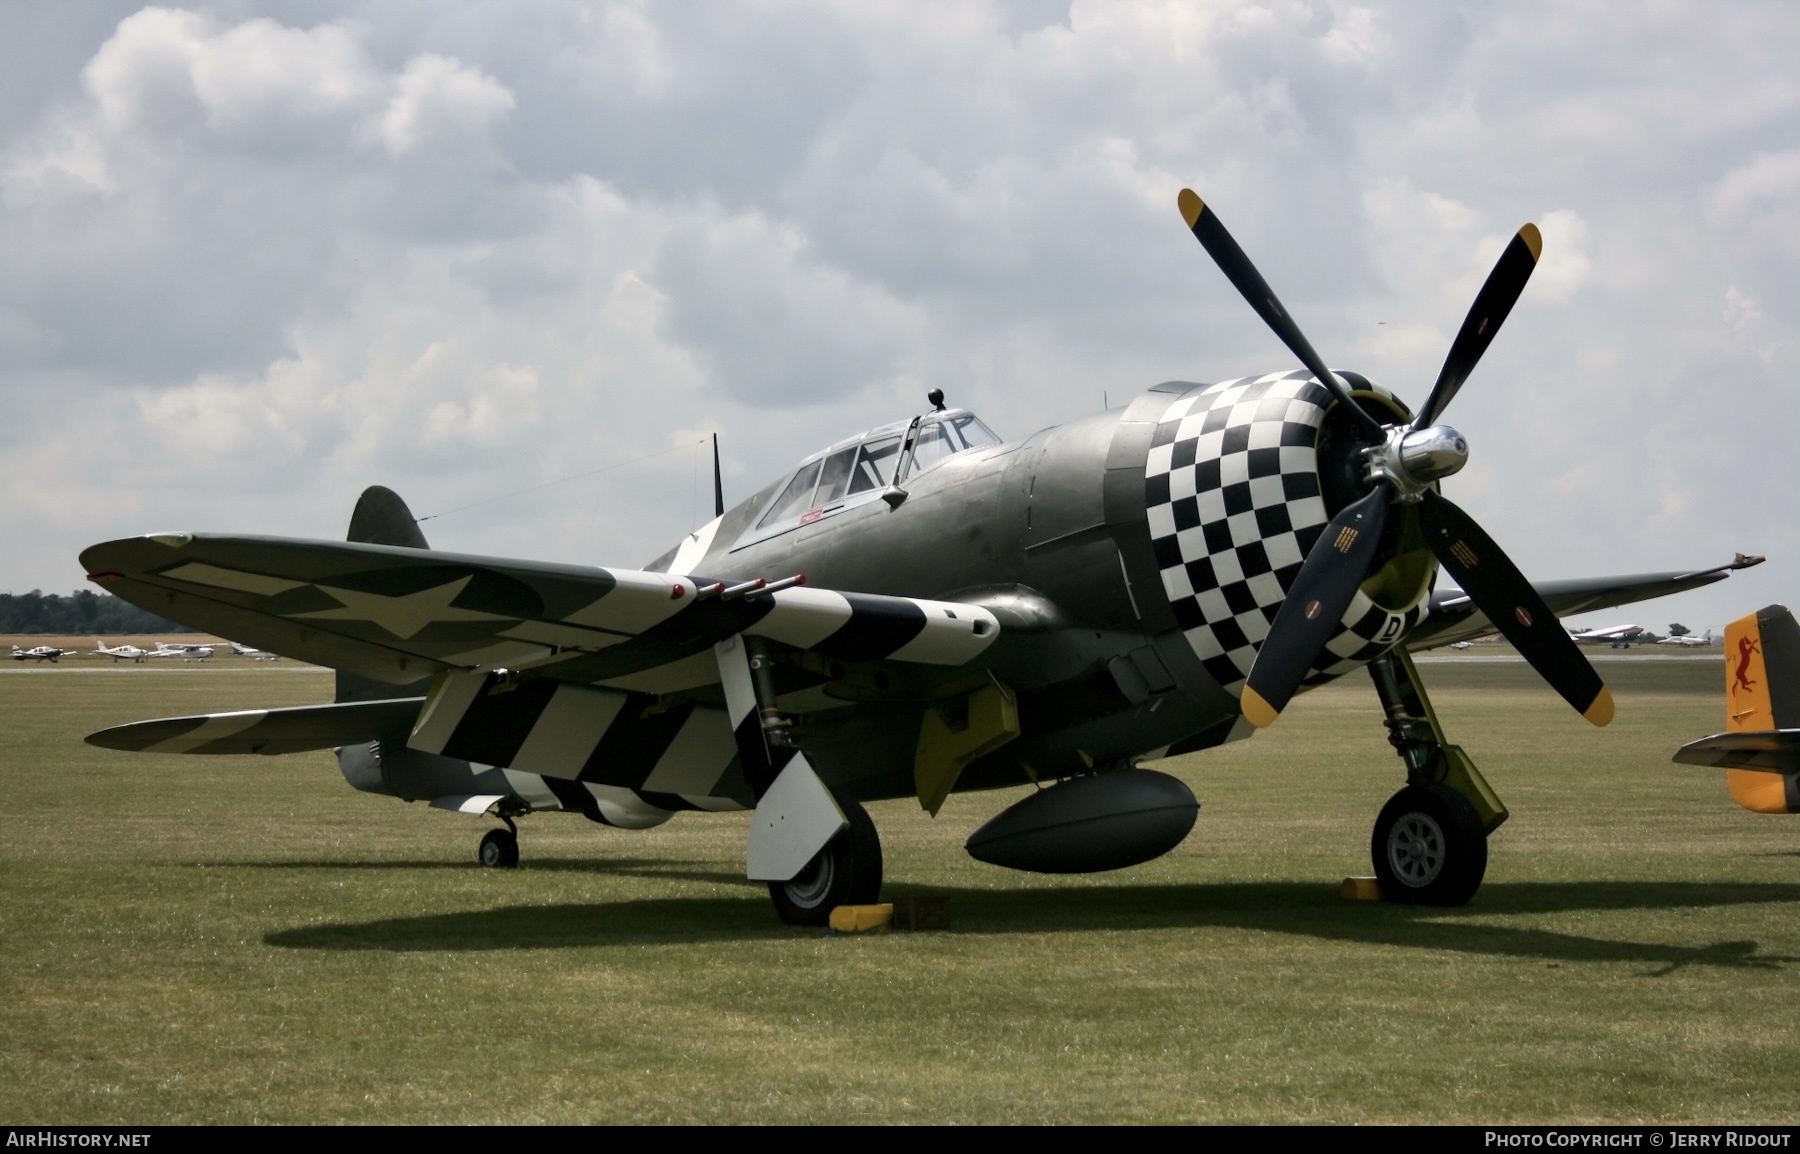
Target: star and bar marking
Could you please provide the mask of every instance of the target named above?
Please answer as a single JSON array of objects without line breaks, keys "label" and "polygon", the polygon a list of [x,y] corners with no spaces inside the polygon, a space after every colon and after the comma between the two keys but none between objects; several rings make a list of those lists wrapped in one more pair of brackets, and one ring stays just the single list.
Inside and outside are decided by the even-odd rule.
[{"label": "star and bar marking", "polygon": [[293,619],[367,621],[402,640],[410,639],[431,624],[458,621],[514,621],[513,617],[456,607],[451,604],[473,578],[472,574],[442,585],[399,596],[362,592],[321,585],[315,586],[341,603],[339,608],[286,615]]}]

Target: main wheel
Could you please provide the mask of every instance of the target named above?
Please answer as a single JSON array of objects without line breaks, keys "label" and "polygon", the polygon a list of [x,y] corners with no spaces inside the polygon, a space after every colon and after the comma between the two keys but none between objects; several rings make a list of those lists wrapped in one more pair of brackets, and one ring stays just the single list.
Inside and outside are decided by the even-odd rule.
[{"label": "main wheel", "polygon": [[831,910],[838,905],[872,904],[880,894],[883,866],[882,853],[875,825],[859,803],[839,798],[838,803],[849,823],[797,876],[786,882],[769,882],[771,896],[781,920],[791,925],[822,926],[828,924]]},{"label": "main wheel", "polygon": [[495,829],[488,832],[481,840],[478,851],[478,859],[483,866],[490,868],[514,868],[519,862],[519,851],[517,839],[513,832],[503,829]]},{"label": "main wheel", "polygon": [[1435,784],[1426,786],[1408,786],[1397,793],[1385,804],[1375,824],[1371,844],[1373,862],[1382,896],[1397,903],[1449,906],[1466,904],[1481,885],[1487,862],[1486,835],[1477,811],[1463,795],[1445,785]]}]

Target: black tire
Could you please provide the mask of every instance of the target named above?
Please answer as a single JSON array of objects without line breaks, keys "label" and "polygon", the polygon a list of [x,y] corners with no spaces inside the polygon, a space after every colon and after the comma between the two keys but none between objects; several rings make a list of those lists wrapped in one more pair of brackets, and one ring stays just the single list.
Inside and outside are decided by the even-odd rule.
[{"label": "black tire", "polygon": [[878,899],[882,885],[883,859],[878,834],[870,817],[859,803],[839,798],[838,803],[849,823],[792,881],[768,883],[771,896],[780,918],[790,926],[827,926],[831,910],[837,906],[869,904]]},{"label": "black tire", "polygon": [[484,867],[505,869],[517,867],[519,859],[519,849],[516,836],[510,830],[496,829],[488,832],[481,841],[478,850],[478,860]]},{"label": "black tire", "polygon": [[1371,853],[1380,889],[1387,900],[1405,904],[1455,906],[1466,904],[1479,888],[1487,866],[1487,840],[1480,818],[1471,803],[1458,792],[1439,783],[1427,786],[1408,786],[1394,795],[1382,809],[1373,830]]}]

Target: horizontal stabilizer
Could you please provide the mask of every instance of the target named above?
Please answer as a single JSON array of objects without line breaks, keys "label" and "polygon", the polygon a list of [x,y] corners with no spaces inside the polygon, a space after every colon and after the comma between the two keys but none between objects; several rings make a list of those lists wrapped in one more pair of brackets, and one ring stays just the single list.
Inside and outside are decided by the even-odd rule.
[{"label": "horizontal stabilizer", "polygon": [[1673,760],[1678,763],[1710,767],[1757,770],[1775,773],[1800,773],[1800,729],[1783,729],[1755,732],[1729,732],[1712,735],[1684,745],[1675,754]]},{"label": "horizontal stabilizer", "polygon": [[345,746],[387,738],[404,739],[416,718],[425,698],[413,697],[374,701],[220,713],[142,721],[102,730],[86,737],[88,744],[125,751],[202,754],[281,754]]}]

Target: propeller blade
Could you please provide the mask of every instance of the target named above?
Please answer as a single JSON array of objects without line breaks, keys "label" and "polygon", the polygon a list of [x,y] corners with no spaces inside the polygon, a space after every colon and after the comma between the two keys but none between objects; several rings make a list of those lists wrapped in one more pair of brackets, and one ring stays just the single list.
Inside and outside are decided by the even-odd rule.
[{"label": "propeller blade", "polygon": [[1535,267],[1542,249],[1542,238],[1535,225],[1527,222],[1509,243],[1477,296],[1453,344],[1432,390],[1414,422],[1416,428],[1428,427],[1436,422],[1481,358],[1521,294]]},{"label": "propeller blade", "polygon": [[1228,279],[1269,327],[1320,382],[1330,389],[1375,439],[1380,440],[1386,436],[1381,426],[1352,400],[1346,387],[1325,365],[1260,274],[1217,217],[1192,190],[1183,188],[1178,196],[1178,207],[1192,232]]},{"label": "propeller blade", "polygon": [[1391,489],[1384,480],[1365,496],[1338,512],[1315,542],[1275,618],[1255,660],[1240,699],[1244,716],[1259,728],[1272,724],[1284,709],[1328,641],[1368,573],[1387,518]]},{"label": "propeller blade", "polygon": [[1609,690],[1543,600],[1505,554],[1463,510],[1429,489],[1421,493],[1421,524],[1432,551],[1477,606],[1543,678],[1594,726],[1605,726],[1614,718],[1614,703]]}]

